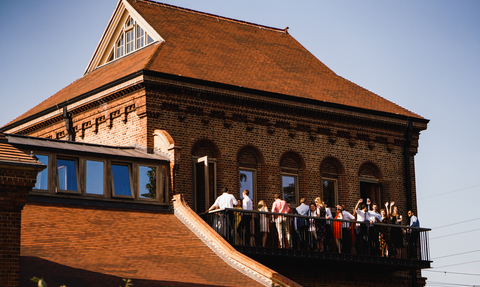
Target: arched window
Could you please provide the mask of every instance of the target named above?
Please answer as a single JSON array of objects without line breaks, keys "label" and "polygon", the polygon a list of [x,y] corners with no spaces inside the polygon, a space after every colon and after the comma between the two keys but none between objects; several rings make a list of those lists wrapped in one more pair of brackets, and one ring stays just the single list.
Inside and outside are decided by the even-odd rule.
[{"label": "arched window", "polygon": [[281,157],[280,164],[281,171],[282,187],[283,199],[294,206],[297,206],[299,203],[299,186],[300,176],[303,168],[302,159],[297,153],[293,152],[287,152]]},{"label": "arched window", "polygon": [[208,140],[201,140],[194,145],[192,149],[192,189],[194,200],[194,210],[198,213],[205,212],[214,202],[217,196],[217,150],[214,144]]},{"label": "arched window", "polygon": [[237,161],[239,169],[239,174],[240,198],[243,199],[243,195],[242,191],[245,189],[249,190],[249,196],[255,204],[256,200],[257,194],[257,179],[259,175],[261,157],[258,151],[252,147],[248,146],[241,149],[237,156]]},{"label": "arched window", "polygon": [[322,200],[327,203],[329,207],[333,207],[339,204],[339,184],[340,178],[343,173],[343,169],[341,165],[338,160],[332,157],[328,157],[322,161],[320,168],[322,191]]},{"label": "arched window", "polygon": [[124,25],[122,25],[122,29],[119,35],[115,45],[114,53],[112,52],[107,61],[108,62],[121,57],[145,46],[153,42],[153,39],[148,34],[132,17],[128,17]]},{"label": "arched window", "polygon": [[376,165],[372,163],[368,162],[360,166],[358,177],[359,175],[360,193],[360,197],[364,199],[365,202],[368,198],[373,203],[381,204],[381,193],[382,187],[380,183],[381,175],[380,171]]}]

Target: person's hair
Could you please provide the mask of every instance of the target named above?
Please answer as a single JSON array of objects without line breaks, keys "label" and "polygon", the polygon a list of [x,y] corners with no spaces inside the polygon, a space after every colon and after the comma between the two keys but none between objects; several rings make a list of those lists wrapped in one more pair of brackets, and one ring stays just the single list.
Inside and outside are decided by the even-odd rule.
[{"label": "person's hair", "polygon": [[248,197],[249,193],[249,190],[245,189],[244,191],[243,189],[243,193],[247,195]]},{"label": "person's hair", "polygon": [[322,202],[320,198],[321,197],[317,197],[316,199],[315,197],[315,202],[319,202],[317,203],[322,204]]},{"label": "person's hair", "polygon": [[221,189],[222,193],[228,192],[228,188],[226,187],[224,187]]},{"label": "person's hair", "polygon": [[387,215],[387,213],[385,209],[380,209],[380,213],[381,215],[382,211],[386,214],[384,215]]},{"label": "person's hair", "polygon": [[367,206],[365,203],[361,203],[360,208],[360,210],[362,210],[368,207]]},{"label": "person's hair", "polygon": [[276,193],[275,195],[274,193],[274,198],[277,199],[281,198],[280,197],[280,194]]},{"label": "person's hair", "polygon": [[313,202],[311,202],[309,206],[310,207],[313,205],[316,209],[316,204]]},{"label": "person's hair", "polygon": [[304,203],[305,202],[305,198],[301,198],[300,201],[300,203]]},{"label": "person's hair", "polygon": [[[392,210],[392,214],[393,216],[397,216],[398,215],[398,207],[395,205]],[[397,211],[395,211],[396,209]]]},{"label": "person's hair", "polygon": [[264,208],[265,204],[264,200],[261,200],[259,201],[257,207],[258,205],[258,210],[260,210],[263,206]]}]

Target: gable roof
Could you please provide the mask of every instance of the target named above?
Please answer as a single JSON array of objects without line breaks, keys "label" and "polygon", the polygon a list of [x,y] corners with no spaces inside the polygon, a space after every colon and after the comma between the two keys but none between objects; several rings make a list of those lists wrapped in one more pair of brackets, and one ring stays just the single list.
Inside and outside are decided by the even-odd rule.
[{"label": "gable roof", "polygon": [[[118,0],[126,6],[134,8],[136,17],[141,19],[156,31],[163,41],[139,50],[96,69],[71,84],[7,125],[8,126],[82,94],[135,71],[146,70],[245,88],[332,103],[363,109],[383,112],[421,119],[422,117],[379,96],[337,75],[300,44],[285,30],[263,26],[146,0]],[[100,54],[99,48],[103,41],[110,41],[105,36],[108,31],[108,26],[95,52]]]}]

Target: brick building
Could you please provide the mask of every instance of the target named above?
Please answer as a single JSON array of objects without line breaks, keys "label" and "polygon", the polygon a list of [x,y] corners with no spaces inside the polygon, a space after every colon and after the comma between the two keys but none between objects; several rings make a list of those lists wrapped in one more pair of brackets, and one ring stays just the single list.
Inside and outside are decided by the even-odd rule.
[{"label": "brick building", "polygon": [[[59,218],[56,214],[78,217],[79,208],[65,207],[79,201],[104,202],[110,209],[120,208],[111,204],[127,204],[167,207],[175,194],[182,194],[187,204],[197,213],[202,213],[211,205],[222,187],[228,187],[237,198],[245,187],[251,190],[253,203],[263,200],[271,207],[274,193],[281,193],[295,207],[303,197],[310,201],[319,196],[333,206],[340,204],[353,208],[358,198],[369,198],[379,203],[395,201],[405,219],[407,210],[416,211],[414,158],[417,151],[420,132],[427,128],[427,120],[337,75],[317,59],[283,29],[272,28],[146,0],[120,0],[82,77],[3,127],[1,131],[10,134],[13,141],[21,139],[17,135],[98,145],[107,149],[111,146],[131,146],[144,152],[143,161],[127,156],[104,159],[105,183],[101,192],[91,193],[83,181],[89,159],[72,151],[60,153],[52,147],[48,150],[38,149],[39,154],[47,157],[52,168],[60,166],[59,159],[78,168],[79,183],[71,190],[65,176],[59,180],[60,172],[50,174],[48,183],[32,190],[33,202],[24,209],[25,230],[31,230],[39,219],[34,216],[40,208],[46,219]],[[141,168],[151,168],[154,160],[158,160],[156,172],[163,175],[155,197],[144,197],[136,184],[141,181]],[[286,269],[289,277],[302,284],[349,285],[366,279],[359,274],[345,278],[331,270],[327,283],[313,283],[319,280],[306,275],[304,282]],[[406,276],[394,274],[405,270],[394,270],[387,274],[374,274],[380,279],[368,283],[380,286],[387,280],[394,286],[402,286],[409,276],[417,274],[414,267]],[[123,167],[130,176],[132,188],[123,194],[115,184],[115,170]],[[86,207],[80,207],[86,217],[102,218],[114,216],[115,210],[98,214]],[[47,255],[52,251],[33,249],[26,257],[41,254]],[[33,247],[35,242],[26,237],[21,243]],[[70,228],[83,228],[70,225],[60,228],[68,234]],[[29,257],[29,264],[37,264],[37,259]],[[167,220],[163,229],[172,229]],[[100,155],[91,151],[93,157]]]}]

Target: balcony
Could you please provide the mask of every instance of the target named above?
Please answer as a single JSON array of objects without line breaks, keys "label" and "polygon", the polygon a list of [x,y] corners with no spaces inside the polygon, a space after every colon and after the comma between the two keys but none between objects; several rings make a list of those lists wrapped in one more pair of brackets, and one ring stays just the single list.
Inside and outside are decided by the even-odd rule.
[{"label": "balcony", "polygon": [[[227,208],[200,215],[205,221],[237,250],[242,253],[268,266],[273,266],[282,262],[288,262],[292,264],[309,262],[313,264],[323,264],[331,267],[338,266],[348,266],[358,269],[370,269],[383,270],[387,272],[403,271],[417,269],[430,268],[430,262],[428,236],[430,229],[422,228],[411,228],[407,226],[329,219],[297,215],[235,209]],[[280,223],[284,224],[280,236],[277,227]],[[334,234],[342,234],[342,239],[336,240]],[[317,236],[321,236],[323,240],[316,240]]]}]

